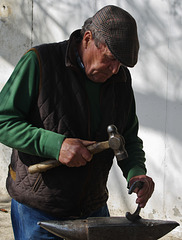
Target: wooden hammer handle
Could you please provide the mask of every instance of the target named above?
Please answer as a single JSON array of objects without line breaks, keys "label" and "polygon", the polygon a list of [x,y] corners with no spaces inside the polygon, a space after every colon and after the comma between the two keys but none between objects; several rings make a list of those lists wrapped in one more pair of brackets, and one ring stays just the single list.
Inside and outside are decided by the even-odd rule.
[{"label": "wooden hammer handle", "polygon": [[41,172],[45,172],[50,169],[61,165],[61,164],[62,163],[57,160],[48,160],[46,161],[40,162],[40,163],[29,166],[28,170],[30,174]]},{"label": "wooden hammer handle", "polygon": [[[45,172],[50,169],[61,165],[61,162],[60,162],[56,160],[47,160],[49,161],[44,161],[40,163],[33,165],[29,166],[28,170],[31,174],[39,172]],[[95,154],[103,151],[104,150],[109,148],[109,142],[107,141],[103,142],[101,142],[95,143],[91,145],[90,145],[86,148],[93,154]]]},{"label": "wooden hammer handle", "polygon": [[104,150],[109,148],[110,146],[109,145],[109,141],[106,141],[102,142],[98,142],[88,146],[87,149],[93,154],[95,154],[103,151]]}]

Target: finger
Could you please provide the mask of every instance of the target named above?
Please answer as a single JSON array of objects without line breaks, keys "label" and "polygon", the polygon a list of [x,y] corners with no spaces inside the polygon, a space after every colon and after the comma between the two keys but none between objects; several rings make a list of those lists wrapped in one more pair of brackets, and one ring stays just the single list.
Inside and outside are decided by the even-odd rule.
[{"label": "finger", "polygon": [[[92,155],[88,150],[85,145],[93,143],[90,141],[83,141],[85,140],[67,138],[63,143],[61,149],[60,153],[61,157],[61,160],[66,163],[66,165],[72,166],[73,164],[76,165],[80,164],[84,165],[85,163],[85,161],[89,161],[92,159]],[[62,159],[63,157],[67,159]],[[73,163],[68,163],[71,162]],[[67,153],[67,157],[66,155]],[[66,154],[63,154],[64,153]]]},{"label": "finger", "polygon": [[134,181],[140,181],[144,182],[144,186],[143,187],[140,191],[140,193],[149,192],[147,193],[151,196],[154,190],[154,183],[152,179],[152,178],[149,177],[145,175],[139,175],[141,176],[136,176],[130,179],[130,186],[132,185]]},{"label": "finger", "polygon": [[83,159],[85,159],[85,161],[90,162],[93,156],[94,155],[90,153],[90,152],[86,147],[95,143],[95,141],[91,141],[83,140],[79,139],[83,147],[83,148],[80,149],[80,153]]},{"label": "finger", "polygon": [[87,162],[88,161],[82,160],[84,161],[71,161],[66,164],[66,166],[71,167],[78,167],[85,166]]},{"label": "finger", "polygon": [[67,160],[65,163],[66,166],[71,167],[79,167],[84,166],[88,163],[87,162],[80,154],[80,156],[70,157],[72,158],[68,159]]},{"label": "finger", "polygon": [[146,204],[150,198],[153,192],[153,187],[150,191],[147,185],[147,184],[146,182],[145,187],[146,188],[139,190],[137,197],[138,195],[137,201],[136,199],[136,204],[137,202],[140,206],[141,207],[145,207]]},{"label": "finger", "polygon": [[143,208],[143,206],[144,208],[149,199],[148,197],[144,196],[145,197],[137,198],[136,203],[138,203],[140,206],[141,207]]},{"label": "finger", "polygon": [[80,138],[80,140],[85,147],[86,145],[86,147],[95,143],[97,142],[95,141],[81,140]]},{"label": "finger", "polygon": [[83,158],[86,162],[90,162],[93,156],[93,153],[92,155],[86,147],[85,147],[81,149],[80,148],[80,153],[82,160]]},{"label": "finger", "polygon": [[136,188],[132,191],[137,194],[138,194],[139,190],[138,186],[137,188]]},{"label": "finger", "polygon": [[141,190],[140,188],[137,193],[138,198],[139,197],[142,197],[144,195],[148,195],[149,187],[149,186],[148,182],[145,181]]},{"label": "finger", "polygon": [[137,196],[136,203],[138,203],[142,208],[145,207],[145,206],[152,194],[154,190],[154,183],[152,179],[152,178],[149,177],[145,175],[139,175],[141,176],[136,176],[131,179],[130,182],[130,187],[134,181],[140,181],[144,182],[143,188],[139,190],[137,188],[136,190]]},{"label": "finger", "polygon": [[149,198],[150,198],[154,190],[154,183],[152,179],[148,177],[149,178],[147,178],[144,180],[145,182],[143,190],[143,193],[142,190],[140,194],[142,194],[142,193],[147,195],[148,197]]}]

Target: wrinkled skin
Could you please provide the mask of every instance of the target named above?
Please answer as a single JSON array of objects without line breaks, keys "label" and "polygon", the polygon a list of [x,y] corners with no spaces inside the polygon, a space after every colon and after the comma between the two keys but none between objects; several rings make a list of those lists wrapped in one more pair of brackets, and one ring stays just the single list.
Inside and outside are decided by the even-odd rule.
[{"label": "wrinkled skin", "polygon": [[108,48],[105,44],[100,44],[99,47],[96,46],[94,41],[92,37],[92,33],[90,31],[86,31],[81,44],[80,45],[78,51],[84,65],[86,74],[89,79],[94,82],[104,82],[108,80],[113,74],[117,74],[122,64],[114,57]]},{"label": "wrinkled skin", "polygon": [[92,157],[92,154],[88,151],[86,147],[96,142],[92,141],[88,141],[79,139],[71,138],[66,138],[63,142],[63,144],[62,144],[59,156],[59,161],[63,164],[69,167],[78,167],[86,165],[87,162],[91,161]]},{"label": "wrinkled skin", "polygon": [[155,185],[152,179],[152,178],[149,177],[145,175],[141,175],[133,177],[130,179],[129,186],[130,186],[136,181],[141,181],[145,183],[141,189],[136,188],[134,191],[137,195],[136,203],[142,208],[144,208],[147,202],[152,195],[153,191],[154,191],[154,187]]}]

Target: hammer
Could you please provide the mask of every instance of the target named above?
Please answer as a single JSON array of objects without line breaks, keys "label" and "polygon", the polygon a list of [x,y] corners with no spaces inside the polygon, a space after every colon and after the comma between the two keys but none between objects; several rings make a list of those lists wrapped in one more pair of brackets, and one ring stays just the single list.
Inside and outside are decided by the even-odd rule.
[{"label": "hammer", "polygon": [[[106,149],[110,148],[113,149],[115,155],[118,161],[122,160],[128,157],[127,151],[125,149],[125,142],[123,137],[119,134],[115,125],[109,125],[107,128],[107,133],[108,131],[109,138],[107,141],[99,142],[93,144],[88,146],[87,149],[93,154],[95,154],[101,152]],[[61,165],[61,163],[59,161],[55,160],[49,160],[31,166],[30,165],[28,169],[29,173],[45,172],[47,170]]]}]

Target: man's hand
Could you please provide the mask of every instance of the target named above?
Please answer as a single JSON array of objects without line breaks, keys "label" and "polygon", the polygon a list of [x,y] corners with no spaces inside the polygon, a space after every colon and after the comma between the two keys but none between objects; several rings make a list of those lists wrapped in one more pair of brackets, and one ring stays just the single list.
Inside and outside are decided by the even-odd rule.
[{"label": "man's hand", "polygon": [[137,203],[139,204],[141,208],[144,208],[147,202],[151,196],[154,190],[154,187],[155,185],[152,179],[152,178],[149,177],[145,175],[141,175],[133,177],[130,179],[129,186],[130,186],[136,181],[140,181],[144,182],[144,184],[142,188],[142,189],[139,190],[137,187],[134,191],[137,195],[138,199],[137,197],[136,202]]},{"label": "man's hand", "polygon": [[86,165],[87,162],[91,161],[92,157],[92,154],[87,150],[87,146],[88,146],[95,143],[95,141],[88,141],[79,139],[71,138],[66,138],[63,142],[62,146],[61,147],[59,157],[59,161],[63,164],[69,167],[78,167]]}]

